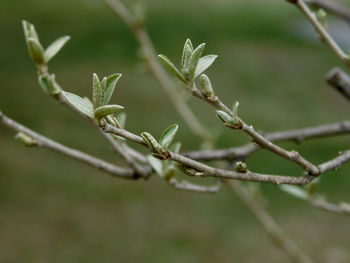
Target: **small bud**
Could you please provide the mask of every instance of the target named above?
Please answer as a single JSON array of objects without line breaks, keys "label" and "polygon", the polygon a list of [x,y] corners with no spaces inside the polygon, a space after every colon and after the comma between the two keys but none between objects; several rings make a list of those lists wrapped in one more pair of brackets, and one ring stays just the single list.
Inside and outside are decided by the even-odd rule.
[{"label": "small bud", "polygon": [[247,173],[248,170],[247,167],[246,163],[240,161],[236,163],[235,166],[235,171],[239,173]]},{"label": "small bud", "polygon": [[230,115],[223,111],[219,110],[217,110],[216,113],[219,118],[225,123],[230,123],[232,121],[232,117]]},{"label": "small bud", "polygon": [[327,14],[323,9],[319,9],[316,14],[317,19],[322,25],[325,30],[329,29],[328,28],[327,19]]},{"label": "small bud", "polygon": [[20,132],[16,134],[15,139],[19,141],[25,145],[25,146],[30,147],[36,146],[38,145],[36,141],[33,138],[26,134],[22,132]]},{"label": "small bud", "polygon": [[53,74],[48,75],[50,76],[39,76],[39,83],[42,89],[48,94],[52,96],[56,95],[61,93],[61,88],[57,83],[55,80],[55,75]]},{"label": "small bud", "polygon": [[204,74],[201,74],[199,78],[200,86],[200,90],[204,96],[208,97],[209,98],[214,98],[215,96],[210,80],[208,76]]},{"label": "small bud", "polygon": [[142,135],[141,136],[146,144],[147,144],[148,148],[150,149],[152,153],[160,154],[162,153],[161,148],[161,147],[157,141],[150,133],[144,132],[140,134]]},{"label": "small bud", "polygon": [[204,175],[204,173],[202,172],[187,166],[180,164],[178,164],[178,168],[184,173],[187,175],[196,177],[200,177]]}]

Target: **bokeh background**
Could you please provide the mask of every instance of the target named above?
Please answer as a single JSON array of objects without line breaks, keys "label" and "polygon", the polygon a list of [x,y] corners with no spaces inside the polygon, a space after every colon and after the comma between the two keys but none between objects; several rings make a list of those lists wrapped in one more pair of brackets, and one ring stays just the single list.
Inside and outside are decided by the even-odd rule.
[{"label": "bokeh background", "polygon": [[[115,179],[68,158],[42,149],[26,148],[13,139],[14,133],[0,126],[0,262],[267,262],[287,262],[285,255],[275,248],[254,218],[233,193],[226,189],[214,195],[204,195],[175,191],[159,178],[153,177],[148,181],[126,181]],[[183,44],[188,36],[196,44],[207,42],[206,53],[218,54],[219,58],[208,72],[216,92],[229,105],[235,100],[240,100],[240,115],[258,129],[269,131],[302,127],[334,122],[348,118],[349,106],[347,101],[324,83],[324,76],[332,66],[344,67],[330,50],[318,42],[315,33],[298,10],[284,1],[259,1],[147,0],[147,26],[158,52],[166,54],[174,61],[180,60]],[[179,123],[181,127],[177,138],[182,141],[184,150],[196,149],[198,142],[172,107],[163,91],[149,75],[139,56],[138,46],[130,31],[112,11],[100,0],[53,1],[43,0],[0,0],[0,76],[1,82],[0,108],[4,113],[37,131],[60,142],[83,150],[116,163],[120,162],[100,135],[78,116],[45,95],[38,86],[35,68],[27,53],[20,20],[25,19],[35,24],[44,45],[63,35],[71,35],[72,39],[50,64],[50,70],[64,89],[87,97],[91,92],[91,75],[95,71],[101,76],[119,72],[123,74],[112,101],[127,107],[127,128],[136,133],[149,131],[158,136],[164,128],[173,123]],[[287,195],[274,186],[262,185],[269,211],[275,216],[287,234],[318,262],[349,262],[350,235],[349,218],[320,211],[301,201]],[[217,137],[217,144],[220,148],[239,145],[248,141],[246,136],[224,128],[212,109],[200,101],[188,98],[190,105],[200,119]],[[313,162],[320,163],[336,155],[338,151],[349,148],[349,137],[343,136],[324,140],[314,140],[298,145],[285,142],[284,147],[297,149]],[[342,169],[322,176],[320,191],[333,202],[349,201],[350,167],[346,164]],[[251,170],[289,175],[301,175],[300,168],[262,150],[247,161]],[[343,46],[349,46],[350,27],[332,19],[331,28]],[[132,6],[136,1],[126,1]]]}]

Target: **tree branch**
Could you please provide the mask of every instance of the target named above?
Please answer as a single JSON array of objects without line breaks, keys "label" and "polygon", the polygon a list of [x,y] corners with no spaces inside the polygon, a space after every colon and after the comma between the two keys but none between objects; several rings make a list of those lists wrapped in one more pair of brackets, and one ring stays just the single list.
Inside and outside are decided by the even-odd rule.
[{"label": "tree branch", "polygon": [[183,181],[179,181],[175,178],[172,178],[167,182],[171,185],[176,189],[182,190],[195,192],[202,193],[209,193],[213,194],[218,192],[219,191],[221,187],[221,183],[211,186],[205,186],[194,184],[190,182],[182,180]]},{"label": "tree branch", "polygon": [[[294,151],[288,151],[277,145],[273,143],[262,135],[254,130],[253,126],[248,125],[241,119],[239,119],[240,124],[240,128],[238,128],[246,133],[252,138],[253,142],[257,143],[260,147],[268,150],[280,156],[285,159],[295,163],[299,165],[306,171],[314,175],[318,175],[319,173],[318,167],[313,164],[301,156],[298,152]],[[231,116],[233,116],[233,113],[216,95],[214,99],[205,98],[202,94],[198,94],[199,92],[194,84],[192,90],[193,94],[197,97],[207,102],[216,108],[225,112]]]},{"label": "tree branch", "polygon": [[[296,129],[290,130],[267,133],[264,135],[266,139],[270,140],[272,142],[278,142],[291,140],[300,143],[306,140],[310,139],[327,137],[337,135],[350,134],[350,121],[346,120],[345,121],[329,124],[322,125],[300,129]],[[195,151],[187,152],[183,153],[183,155],[192,159],[197,160],[209,161],[212,160],[225,160],[234,159],[238,157],[246,157],[260,149],[258,145],[253,143],[249,143],[238,147],[233,147],[226,149],[217,150]]]},{"label": "tree branch", "polygon": [[37,146],[49,149],[85,163],[97,169],[105,172],[113,176],[114,176],[126,179],[136,179],[139,177],[130,169],[122,168],[87,154],[75,149],[70,148],[41,135],[28,128],[13,120],[8,117],[0,111],[0,123],[4,126],[18,132],[22,132],[35,140]]}]

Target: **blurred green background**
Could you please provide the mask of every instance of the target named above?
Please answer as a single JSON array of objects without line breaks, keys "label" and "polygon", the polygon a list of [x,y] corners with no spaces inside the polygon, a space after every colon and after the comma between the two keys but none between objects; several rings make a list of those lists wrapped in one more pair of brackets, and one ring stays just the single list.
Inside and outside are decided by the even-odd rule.
[{"label": "blurred green background", "polygon": [[[225,189],[215,195],[204,195],[175,191],[159,178],[153,177],[148,181],[126,181],[114,179],[66,157],[45,150],[26,148],[12,138],[14,133],[0,126],[0,262],[287,262],[285,255],[275,248],[254,218],[233,193]],[[216,92],[229,105],[235,100],[240,100],[240,115],[256,128],[268,131],[304,127],[339,121],[348,118],[349,106],[347,101],[324,83],[324,76],[332,66],[343,66],[329,49],[319,43],[307,22],[297,9],[283,1],[251,1],[149,0],[147,26],[158,52],[168,55],[174,61],[179,60],[184,42],[189,36],[196,45],[202,42],[208,43],[205,53],[219,54],[219,58],[208,72]],[[181,127],[177,137],[183,144],[183,150],[197,149],[198,142],[172,107],[163,91],[148,73],[139,56],[138,46],[130,31],[112,11],[100,0],[53,1],[47,0],[2,0],[0,4],[0,72],[1,84],[0,109],[11,117],[39,132],[60,142],[83,150],[116,163],[120,162],[97,132],[75,114],[46,96],[38,86],[35,67],[27,53],[20,21],[25,19],[35,24],[43,44],[47,45],[61,35],[71,35],[72,39],[50,64],[50,70],[64,89],[85,96],[90,96],[92,72],[97,72],[101,77],[120,71],[123,75],[112,101],[126,107],[128,116],[127,128],[135,133],[149,131],[158,136],[164,128],[173,123],[179,123]],[[350,235],[349,218],[320,211],[287,195],[271,185],[262,185],[269,209],[290,237],[294,240],[318,262],[349,262]],[[350,148],[347,135],[324,140],[313,140],[300,145],[285,142],[284,147],[298,150],[313,162],[320,163],[336,155],[338,151]],[[221,148],[239,145],[248,141],[246,136],[224,128],[215,116],[214,110],[198,100],[190,99],[189,103],[196,114],[218,137],[217,145]],[[349,200],[350,167],[346,164],[342,169],[322,176],[320,191],[332,201]],[[255,171],[295,175],[301,175],[300,168],[262,150],[248,161],[249,168]],[[136,1],[128,1],[132,6]]]}]

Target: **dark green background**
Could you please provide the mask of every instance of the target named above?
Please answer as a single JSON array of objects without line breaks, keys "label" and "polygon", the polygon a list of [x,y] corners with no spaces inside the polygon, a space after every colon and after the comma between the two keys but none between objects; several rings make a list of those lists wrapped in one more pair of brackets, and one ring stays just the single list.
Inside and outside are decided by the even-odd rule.
[{"label": "dark green background", "polygon": [[[175,191],[159,178],[153,177],[148,181],[130,182],[111,178],[82,164],[46,150],[26,148],[12,138],[14,133],[0,126],[0,262],[285,262],[285,256],[273,246],[250,213],[227,188],[215,195],[204,195]],[[324,83],[324,76],[332,66],[343,66],[331,51],[317,41],[315,34],[311,31],[309,39],[304,39],[298,32],[310,26],[297,9],[283,1],[169,1],[148,1],[147,27],[158,51],[167,55],[174,61],[179,61],[184,41],[189,36],[195,44],[207,42],[206,54],[218,54],[219,58],[208,72],[216,93],[229,105],[235,100],[240,100],[240,115],[257,129],[269,131],[310,126],[339,121],[349,117],[349,103]],[[181,127],[177,137],[182,142],[184,150],[196,149],[198,142],[190,132],[169,102],[164,92],[148,74],[138,55],[138,46],[131,33],[115,14],[100,0],[59,1],[37,0],[32,1],[2,0],[0,4],[0,75],[1,83],[0,108],[4,113],[37,131],[60,142],[114,162],[120,162],[97,132],[75,114],[46,96],[38,86],[35,68],[27,53],[20,21],[25,19],[35,24],[43,44],[47,45],[61,35],[71,35],[72,39],[50,64],[50,70],[64,89],[85,96],[91,95],[91,73],[96,72],[101,76],[119,72],[124,73],[112,101],[125,106],[128,115],[127,128],[134,133],[148,131],[157,136],[170,124],[179,123]],[[322,212],[282,192],[276,186],[262,185],[269,209],[288,234],[319,262],[334,262],[337,258],[346,263],[349,257],[350,230],[347,217]],[[199,119],[218,135],[217,147],[229,147],[247,142],[248,138],[243,134],[226,129],[215,116],[213,108],[192,98],[189,103]],[[343,136],[324,140],[314,140],[301,145],[290,143],[282,144],[289,149],[296,149],[313,162],[320,163],[335,156],[338,151],[349,148],[348,137]],[[349,166],[345,165],[342,169],[322,176],[320,191],[332,201],[349,200]],[[251,170],[289,175],[301,175],[300,168],[262,150],[247,161]]]}]

